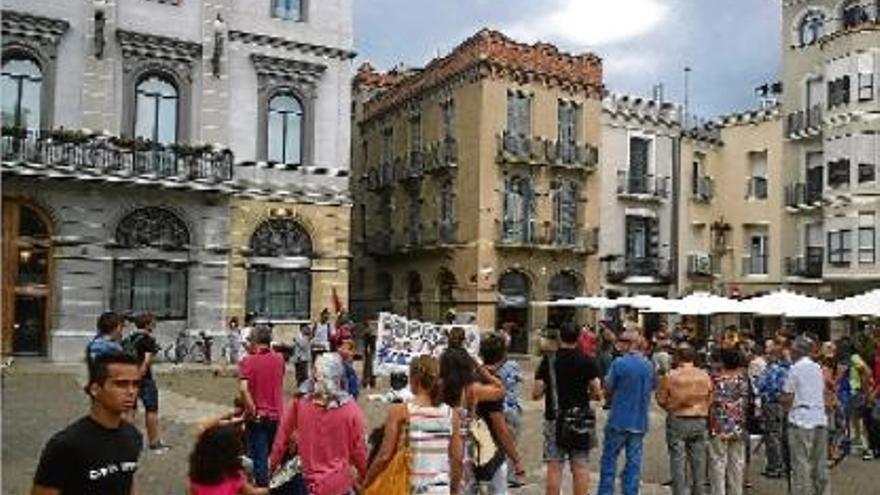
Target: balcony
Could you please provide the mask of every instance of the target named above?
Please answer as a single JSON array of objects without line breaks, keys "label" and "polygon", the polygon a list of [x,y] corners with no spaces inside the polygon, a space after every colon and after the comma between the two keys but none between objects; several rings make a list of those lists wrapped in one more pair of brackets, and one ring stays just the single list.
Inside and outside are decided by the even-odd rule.
[{"label": "balcony", "polygon": [[805,254],[800,255],[793,257],[786,258],[786,275],[790,277],[797,277],[815,279],[821,279],[823,274],[824,248],[820,247],[808,247]]},{"label": "balcony", "polygon": [[785,136],[793,140],[816,136],[821,132],[823,118],[822,107],[819,103],[805,110],[801,110],[788,114],[785,121]]},{"label": "balcony", "polygon": [[594,170],[598,163],[598,148],[586,143],[565,142],[521,134],[515,134],[505,131],[498,136],[498,145],[497,162],[510,164],[519,163],[541,166],[548,166],[590,171]]},{"label": "balcony", "polygon": [[767,199],[768,195],[768,181],[766,177],[758,176],[754,177],[748,177],[746,185],[746,198]]},{"label": "balcony", "polygon": [[421,151],[411,151],[409,154],[409,160],[407,164],[401,164],[400,172],[396,174],[398,179],[403,182],[407,182],[418,181],[424,176],[426,167],[425,156]]},{"label": "balcony", "polygon": [[20,129],[4,128],[0,148],[3,162],[37,169],[51,167],[56,170],[101,177],[126,177],[159,180],[220,182],[233,180],[234,153],[227,149],[216,149],[208,144],[203,146],[178,143],[165,145],[141,139],[135,140],[61,129],[52,131],[26,132]]},{"label": "balcony", "polygon": [[714,261],[712,255],[708,253],[691,253],[687,255],[686,264],[688,277],[694,278],[711,277],[713,276]]},{"label": "balcony", "polygon": [[367,190],[378,191],[390,188],[394,186],[395,168],[391,162],[384,162],[379,167],[371,169],[367,174]]},{"label": "balcony", "polygon": [[423,241],[421,245],[424,249],[441,248],[448,248],[458,243],[458,222],[452,221],[444,221],[439,223],[435,222],[431,228],[424,231]]},{"label": "balcony", "polygon": [[785,189],[785,204],[787,209],[792,210],[809,210],[822,206],[822,185],[820,180],[817,184],[817,181],[803,183],[800,182],[787,185]]},{"label": "balcony", "polygon": [[658,257],[630,258],[618,256],[606,260],[606,277],[609,282],[614,283],[620,283],[625,282],[632,277],[645,277],[650,278],[659,283],[668,283],[672,277],[672,272],[670,260]]},{"label": "balcony", "polygon": [[503,248],[524,248],[553,251],[566,251],[578,254],[594,254],[598,248],[598,229],[561,228],[546,221],[543,226],[536,226],[534,221],[524,221],[519,223],[512,223],[496,222],[496,247]]},{"label": "balcony", "polygon": [[617,196],[625,198],[652,201],[659,201],[668,197],[669,193],[669,177],[646,174],[634,175],[624,170],[617,171]]},{"label": "balcony", "polygon": [[696,177],[692,185],[692,199],[696,202],[710,202],[714,196],[714,181],[711,177],[705,176]]}]

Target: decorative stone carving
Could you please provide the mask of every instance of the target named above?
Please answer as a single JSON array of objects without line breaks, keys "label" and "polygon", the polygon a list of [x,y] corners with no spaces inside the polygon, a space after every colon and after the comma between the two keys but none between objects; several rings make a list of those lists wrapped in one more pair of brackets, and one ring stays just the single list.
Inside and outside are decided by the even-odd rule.
[{"label": "decorative stone carving", "polygon": [[46,54],[54,58],[57,46],[62,36],[68,29],[70,25],[67,21],[32,15],[5,9],[2,12],[2,34],[5,45],[9,40],[18,41],[27,40],[28,44],[35,44],[47,50]]},{"label": "decorative stone carving", "polygon": [[199,43],[162,36],[135,32],[119,29],[117,33],[117,39],[120,45],[124,61],[123,66],[124,70],[129,71],[148,61],[162,61],[168,64],[172,64],[178,71],[185,70],[188,74],[196,61],[200,59],[203,47]]},{"label": "decorative stone carving", "polygon": [[272,83],[292,84],[300,88],[306,89],[312,93],[318,81],[326,69],[325,65],[291,59],[274,57],[253,53],[251,59],[257,73],[261,80],[261,85]]}]

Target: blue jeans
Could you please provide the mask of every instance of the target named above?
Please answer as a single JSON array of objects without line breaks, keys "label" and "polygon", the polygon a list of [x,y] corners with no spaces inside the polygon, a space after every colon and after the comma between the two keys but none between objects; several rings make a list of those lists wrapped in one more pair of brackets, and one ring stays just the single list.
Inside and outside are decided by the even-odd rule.
[{"label": "blue jeans", "polygon": [[626,452],[626,460],[622,474],[622,495],[637,495],[639,491],[639,483],[643,451],[644,432],[637,433],[605,427],[603,450],[600,465],[600,480],[597,495],[612,495],[614,491],[614,483],[617,459],[621,451],[625,448]]},{"label": "blue jeans", "polygon": [[269,483],[269,468],[268,464],[270,451],[274,439],[278,424],[277,420],[263,419],[259,419],[250,421],[246,424],[246,434],[249,454],[254,466],[254,480],[257,486],[262,487],[268,487]]}]

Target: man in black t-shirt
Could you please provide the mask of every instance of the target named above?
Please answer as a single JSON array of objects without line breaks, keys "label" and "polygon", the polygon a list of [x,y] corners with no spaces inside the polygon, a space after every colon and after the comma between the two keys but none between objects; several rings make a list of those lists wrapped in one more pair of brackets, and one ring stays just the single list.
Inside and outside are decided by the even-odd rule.
[{"label": "man in black t-shirt", "polygon": [[135,319],[137,330],[125,339],[131,343],[124,347],[132,347],[138,359],[141,375],[141,381],[138,395],[145,409],[145,424],[150,452],[157,454],[163,454],[170,448],[162,442],[160,433],[158,388],[152,374],[151,367],[156,354],[161,350],[153,335],[156,324],[156,319],[150,312],[139,314]]},{"label": "man in black t-shirt", "polygon": [[130,412],[135,404],[140,375],[136,358],[124,352],[114,351],[97,356],[89,370],[89,381],[86,390],[91,399],[90,414],[75,422],[52,437],[44,447],[34,479],[32,495],[80,495],[89,494],[112,495],[127,495],[135,493],[133,477],[138,467],[138,460],[143,444],[142,438],[137,429],[123,419],[124,415]]},{"label": "man in black t-shirt", "polygon": [[[550,370],[550,359],[545,354],[536,372],[533,393],[533,400],[545,399],[543,459],[547,467],[546,488],[546,495],[558,495],[561,489],[563,462],[569,461],[573,477],[574,495],[586,495],[589,484],[588,462],[591,445],[584,445],[580,448],[569,450],[561,449],[557,443],[556,417],[557,413],[553,406]],[[576,325],[568,323],[561,327],[559,349],[553,360],[555,375],[555,387],[559,409],[566,410],[576,407],[589,410],[591,397],[597,400],[601,398],[600,370],[595,359],[585,356],[578,348],[579,331]]]}]

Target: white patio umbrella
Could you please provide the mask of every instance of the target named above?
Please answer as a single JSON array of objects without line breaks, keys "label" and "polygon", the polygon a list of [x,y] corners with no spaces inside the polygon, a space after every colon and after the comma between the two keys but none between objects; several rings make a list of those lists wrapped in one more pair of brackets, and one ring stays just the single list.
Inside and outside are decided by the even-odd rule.
[{"label": "white patio umbrella", "polygon": [[774,316],[783,316],[789,318],[833,318],[841,315],[833,303],[817,298],[796,293],[786,290],[779,290],[769,294],[746,300],[741,303],[744,310],[757,315]]},{"label": "white patio umbrella", "polygon": [[684,315],[702,315],[725,314],[735,314],[748,312],[740,302],[706,292],[696,292],[681,299],[679,304],[677,313]]},{"label": "white patio umbrella", "polygon": [[875,289],[865,293],[840,299],[832,303],[837,311],[843,316],[871,316],[880,317],[880,289]]},{"label": "white patio umbrella", "polygon": [[621,297],[611,300],[617,303],[615,307],[622,306],[627,306],[639,309],[649,309],[656,305],[667,303],[667,299],[661,297],[649,295],[636,295],[632,296]]},{"label": "white patio umbrella", "polygon": [[539,301],[532,304],[535,306],[558,307],[574,307],[598,309],[616,308],[619,304],[614,300],[599,296],[582,296],[569,299],[562,299],[554,301]]}]

